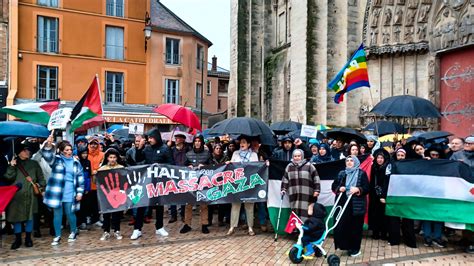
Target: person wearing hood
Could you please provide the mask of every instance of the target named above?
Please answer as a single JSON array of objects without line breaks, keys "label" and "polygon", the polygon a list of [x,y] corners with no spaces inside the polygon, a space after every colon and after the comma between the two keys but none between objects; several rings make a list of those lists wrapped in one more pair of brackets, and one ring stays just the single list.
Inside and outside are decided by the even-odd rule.
[{"label": "person wearing hood", "polygon": [[[366,212],[367,201],[366,196],[369,192],[369,181],[367,175],[360,167],[360,161],[356,156],[350,155],[345,159],[346,169],[340,172],[332,185],[332,191],[336,194],[336,198],[342,193],[341,198],[337,205],[343,207],[351,193],[352,197],[345,210],[342,214],[339,222],[334,231],[334,240],[336,249],[347,250],[350,257],[358,257],[361,253],[361,244],[364,221],[364,217]],[[340,209],[336,212],[334,217],[338,217]]]},{"label": "person wearing hood", "polygon": [[88,142],[85,136],[78,136],[75,141],[75,147],[74,145],[73,155],[78,155],[78,151],[80,150],[84,150],[84,148],[87,148],[88,144]]},{"label": "person wearing hood", "polygon": [[[183,134],[178,133],[174,135],[175,140],[175,144],[171,148],[175,165],[180,166],[186,166],[186,153],[190,151],[190,147],[185,143],[186,138],[187,137]],[[173,223],[177,221],[178,209],[177,205],[171,205],[169,208],[170,214],[170,218],[169,223]],[[185,215],[185,205],[181,205],[179,213],[182,221],[184,221]]]},{"label": "person wearing hood", "polygon": [[[91,197],[90,191],[91,189],[91,178],[92,174],[91,163],[88,159],[88,148],[86,144],[86,146],[80,145],[82,146],[78,146],[77,154],[79,161],[83,167],[84,185],[84,193],[82,201],[83,206],[88,206],[93,205],[94,201]],[[82,231],[87,229],[87,220],[88,208],[81,208],[77,214],[77,223]]]},{"label": "person wearing hood", "polygon": [[390,154],[382,148],[374,151],[374,158],[371,171],[369,198],[369,207],[368,211],[369,223],[369,230],[372,230],[372,238],[386,240],[388,231],[387,225],[388,223],[388,219],[385,215],[385,200],[386,196],[383,192],[383,189],[387,180],[386,170],[390,160]]},{"label": "person wearing hood", "polygon": [[319,155],[319,147],[317,143],[311,143],[309,147],[310,147],[310,150],[312,154],[310,161],[314,163]]},{"label": "person wearing hood", "polygon": [[314,256],[315,252],[311,243],[311,242],[318,241],[323,235],[325,231],[325,224],[326,210],[324,206],[318,202],[313,205],[309,206],[308,213],[311,216],[304,222],[303,226],[304,234],[302,238],[302,243],[306,250],[303,256],[306,257],[310,257]]},{"label": "person wearing hood", "polygon": [[15,151],[16,156],[12,159],[4,174],[4,178],[7,182],[14,183],[20,188],[15,194],[13,198],[7,207],[6,212],[6,220],[14,226],[15,240],[11,246],[11,249],[17,249],[22,245],[22,241],[21,237],[24,225],[26,235],[25,240],[25,247],[33,247],[32,237],[33,225],[33,214],[37,212],[38,205],[37,198],[35,195],[33,186],[38,186],[35,184],[40,184],[43,188],[45,183],[42,170],[37,162],[30,159],[31,153],[28,146],[21,144],[16,144]]},{"label": "person wearing hood", "polygon": [[374,152],[380,148],[380,142],[378,141],[378,137],[374,135],[368,135],[366,136],[367,140],[367,148],[366,153],[370,153],[369,154]]},{"label": "person wearing hood", "polygon": [[331,150],[331,155],[334,161],[335,160],[339,160],[345,158],[345,144],[343,139],[339,138],[338,138],[333,141],[333,147]]},{"label": "person wearing hood", "polygon": [[[193,137],[193,145],[192,149],[186,153],[186,163],[190,168],[195,170],[199,169],[203,166],[210,164],[211,160],[211,155],[208,150],[205,149],[204,137],[200,134]],[[185,215],[184,224],[180,231],[180,233],[184,234],[192,230],[191,226],[192,222],[192,214],[193,204],[187,204],[185,208]],[[199,204],[200,211],[200,215],[201,229],[202,233],[207,234],[209,233],[208,226],[208,204]]]},{"label": "person wearing hood", "polygon": [[97,197],[96,176],[98,169],[99,169],[104,158],[104,154],[101,150],[100,145],[100,141],[98,137],[93,137],[89,140],[88,149],[88,159],[91,164],[91,189],[89,193],[90,200],[88,207],[88,212],[87,216],[91,216],[91,223],[99,227],[102,227],[102,223],[99,218],[98,202]]},{"label": "person wearing hood", "polygon": [[310,151],[300,138],[296,138],[293,142],[293,140],[290,136],[286,136],[281,139],[282,143],[282,145],[281,149],[275,150],[272,157],[277,160],[286,161],[291,161],[292,159],[292,154],[295,149],[301,149],[303,152],[303,158],[311,158],[312,155]]},{"label": "person wearing hood", "polygon": [[[157,128],[154,128],[147,132],[148,139],[148,143],[143,150],[137,150],[137,156],[140,158],[145,158],[145,164],[151,164],[155,163],[166,164],[174,164],[174,161],[171,149],[162,141],[161,134]],[[164,206],[160,205],[148,208],[156,209],[155,234],[163,236],[167,236],[169,235],[163,226],[163,222]],[[131,236],[131,240],[135,240],[142,236],[141,228],[143,227],[144,215],[146,207],[141,207],[137,209],[136,219],[134,225],[134,230]]]},{"label": "person wearing hood", "polygon": [[320,192],[320,180],[316,168],[309,162],[303,158],[304,152],[298,148],[293,151],[292,161],[287,166],[282,180],[281,191],[282,194],[288,194],[291,208],[302,220],[304,222],[309,217],[308,212],[309,206],[315,203]]},{"label": "person wearing hood", "polygon": [[323,163],[333,161],[333,159],[331,155],[330,149],[327,143],[322,143],[319,148],[319,152],[318,156],[311,162],[318,163]]}]

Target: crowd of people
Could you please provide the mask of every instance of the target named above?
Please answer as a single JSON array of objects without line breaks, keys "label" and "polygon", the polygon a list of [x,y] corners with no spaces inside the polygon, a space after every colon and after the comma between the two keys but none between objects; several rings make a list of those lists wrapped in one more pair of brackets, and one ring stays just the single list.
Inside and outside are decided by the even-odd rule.
[{"label": "crowd of people", "polygon": [[[74,242],[78,234],[94,226],[101,227],[103,231],[99,241],[108,241],[111,237],[122,239],[121,222],[124,218],[124,212],[100,213],[98,208],[96,178],[98,171],[156,163],[171,164],[198,169],[203,166],[237,162],[267,161],[271,159],[289,162],[282,180],[281,193],[289,196],[291,208],[305,221],[310,220],[321,189],[318,174],[314,164],[344,159],[346,167],[333,181],[332,190],[337,196],[341,193],[341,206],[352,196],[347,208],[334,232],[335,247],[347,251],[350,256],[360,256],[360,247],[363,234],[364,218],[368,210],[369,229],[373,239],[387,240],[390,245],[404,244],[413,248],[417,247],[416,234],[422,234],[425,246],[447,247],[446,237],[454,232],[438,221],[418,221],[385,215],[385,205],[392,162],[408,159],[430,160],[443,159],[461,160],[474,170],[474,137],[470,136],[465,139],[459,137],[428,143],[395,135],[393,141],[381,144],[376,136],[368,135],[366,143],[341,139],[310,139],[306,142],[286,136],[279,137],[277,148],[259,144],[259,139],[243,136],[231,141],[223,141],[219,138],[205,139],[201,134],[195,135],[191,144],[185,142],[186,136],[179,134],[174,135],[175,141],[163,141],[159,129],[152,129],[145,135],[136,135],[134,140],[118,139],[112,134],[77,137],[72,145],[68,140],[55,143],[52,135],[47,139],[27,138],[17,142],[13,151],[3,142],[0,160],[0,185],[15,185],[19,188],[6,210],[6,225],[1,231],[16,234],[11,249],[17,249],[23,244],[22,233],[25,232],[24,246],[33,247],[32,236],[41,237],[40,225],[49,226],[53,240],[51,245],[59,245],[62,240],[63,212],[69,226],[68,242]],[[265,203],[244,203],[236,202],[231,204],[199,205],[199,221],[202,234],[207,234],[217,212],[218,226],[229,226],[228,236],[233,235],[241,222],[251,236],[255,235],[255,219],[262,232],[267,232],[268,215]],[[165,206],[150,206],[129,210],[130,219],[128,224],[134,228],[129,239],[136,240],[142,236],[143,223],[150,223],[155,210],[155,235],[169,236],[164,223]],[[179,233],[185,234],[192,230],[193,205],[188,204],[183,206],[166,206],[169,213],[169,223],[183,221]],[[373,156],[371,177],[361,170],[359,158],[363,155]],[[473,252],[472,237],[467,231],[463,235],[469,252]],[[312,255],[313,250],[308,247],[305,255]]]}]

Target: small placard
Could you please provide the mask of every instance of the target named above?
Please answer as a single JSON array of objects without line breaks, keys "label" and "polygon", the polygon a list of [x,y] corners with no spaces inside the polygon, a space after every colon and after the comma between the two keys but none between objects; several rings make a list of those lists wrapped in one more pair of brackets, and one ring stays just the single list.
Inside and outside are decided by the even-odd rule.
[{"label": "small placard", "polygon": [[314,126],[306,125],[302,125],[300,137],[301,136],[312,138],[316,138],[317,136],[317,128]]},{"label": "small placard", "polygon": [[131,123],[130,125],[129,123],[129,134],[143,134],[144,132],[144,124],[135,123]]},{"label": "small placard", "polygon": [[66,129],[67,123],[69,122],[72,111],[72,108],[62,108],[56,110],[52,113],[49,121],[47,126],[48,130],[59,129]]}]

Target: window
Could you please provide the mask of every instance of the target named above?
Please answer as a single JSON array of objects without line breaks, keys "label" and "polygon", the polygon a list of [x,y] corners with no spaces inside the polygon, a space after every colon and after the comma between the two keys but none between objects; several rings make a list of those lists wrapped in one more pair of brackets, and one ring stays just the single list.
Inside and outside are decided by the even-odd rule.
[{"label": "window", "polygon": [[282,12],[278,17],[278,37],[277,44],[280,45],[284,44],[286,41],[286,16],[285,12]]},{"label": "window", "polygon": [[110,59],[123,60],[124,58],[124,29],[120,27],[106,26],[106,58]]},{"label": "window", "polygon": [[165,81],[166,89],[166,103],[170,103],[179,104],[179,80],[170,79],[166,79]]},{"label": "window", "polygon": [[37,27],[37,48],[38,52],[58,53],[58,19],[53,17],[38,16]]},{"label": "window", "polygon": [[206,91],[207,95],[211,95],[212,93],[211,82],[209,79],[207,82],[207,87]]},{"label": "window", "polygon": [[180,59],[179,46],[180,40],[176,39],[168,38],[166,38],[166,64],[171,64],[176,65],[180,64]]},{"label": "window", "polygon": [[196,67],[198,70],[202,69],[203,63],[204,65],[203,56],[204,58],[204,53],[203,46],[199,45],[197,45],[196,54]]},{"label": "window", "polygon": [[106,15],[110,16],[123,17],[124,15],[124,0],[107,0],[106,3]]},{"label": "window", "polygon": [[45,66],[37,65],[37,100],[52,100],[58,98],[58,67]]},{"label": "window", "polygon": [[222,107],[221,104],[221,99],[218,99],[218,107],[217,107],[219,111]]},{"label": "window", "polygon": [[39,0],[37,1],[38,5],[52,7],[58,7],[58,0]]},{"label": "window", "polygon": [[201,96],[202,90],[202,84],[198,83],[196,83],[196,89],[195,93],[196,103],[195,107],[199,109],[201,108],[202,100]]},{"label": "window", "polygon": [[108,103],[123,103],[123,92],[124,82],[123,73],[117,72],[106,72],[106,97],[105,102]]}]

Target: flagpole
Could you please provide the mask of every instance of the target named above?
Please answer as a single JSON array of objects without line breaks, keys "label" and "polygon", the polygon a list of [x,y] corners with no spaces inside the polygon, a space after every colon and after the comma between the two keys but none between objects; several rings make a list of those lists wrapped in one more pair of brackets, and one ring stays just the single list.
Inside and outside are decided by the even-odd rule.
[{"label": "flagpole", "polygon": [[107,133],[106,123],[105,120],[103,117],[104,112],[102,104],[101,89],[99,79],[99,75],[96,73],[95,77],[96,79],[99,95],[101,106],[102,115],[101,115],[103,120],[104,119],[104,123],[103,124],[105,133]]}]

